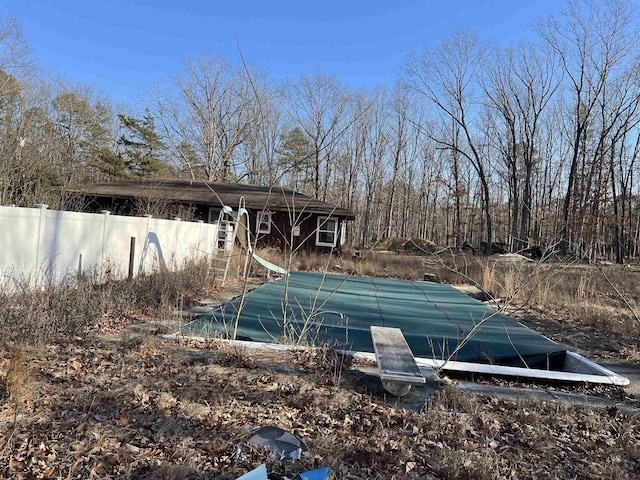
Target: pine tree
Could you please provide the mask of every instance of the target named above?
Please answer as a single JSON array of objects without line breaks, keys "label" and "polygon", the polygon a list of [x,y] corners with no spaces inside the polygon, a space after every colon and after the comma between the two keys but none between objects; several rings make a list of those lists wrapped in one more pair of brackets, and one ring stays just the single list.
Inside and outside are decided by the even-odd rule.
[{"label": "pine tree", "polygon": [[120,138],[118,143],[123,149],[121,156],[128,177],[135,178],[156,177],[161,176],[167,172],[167,165],[161,158],[165,147],[160,136],[155,130],[154,119],[147,109],[142,119],[120,114],[118,116],[125,133]]}]

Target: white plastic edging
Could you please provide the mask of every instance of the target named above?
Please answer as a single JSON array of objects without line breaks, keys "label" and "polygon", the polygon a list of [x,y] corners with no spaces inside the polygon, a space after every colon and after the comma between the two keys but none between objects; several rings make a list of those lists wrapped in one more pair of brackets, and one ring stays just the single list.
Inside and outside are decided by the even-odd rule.
[{"label": "white plastic edging", "polygon": [[[630,380],[589,360],[574,352],[566,353],[585,365],[589,365],[594,373],[589,374],[564,371],[557,371],[516,367],[453,361],[437,360],[425,358],[416,358],[416,363],[421,366],[449,371],[518,377],[534,378],[558,381],[583,382],[624,386],[630,384]],[[354,352],[355,356],[375,361],[375,354],[367,352]]]},{"label": "white plastic edging", "polygon": [[[590,374],[525,368],[452,361],[438,360],[416,357],[416,363],[420,366],[451,371],[518,377],[535,378],[558,381],[583,382],[624,386],[631,384],[629,379],[601,366],[574,352],[567,351],[567,355],[574,361],[581,363],[585,368],[590,368],[594,373]],[[309,347],[291,345],[222,339],[217,340],[241,347],[253,349],[270,349],[282,351],[293,350],[301,350]],[[357,352],[344,350],[340,352],[359,358],[375,362],[376,360],[375,353],[369,352]],[[186,336],[179,334],[168,334],[161,337],[170,340],[183,338],[201,341],[210,340],[211,338],[192,336]]]}]

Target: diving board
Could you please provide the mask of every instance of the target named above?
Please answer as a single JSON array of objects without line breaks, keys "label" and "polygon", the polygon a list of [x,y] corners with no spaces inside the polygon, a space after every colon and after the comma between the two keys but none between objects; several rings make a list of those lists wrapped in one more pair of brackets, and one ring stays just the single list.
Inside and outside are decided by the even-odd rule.
[{"label": "diving board", "polygon": [[379,375],[385,390],[397,396],[403,396],[408,393],[412,385],[424,385],[426,381],[418,366],[411,350],[400,328],[371,326],[371,335],[379,371]]}]

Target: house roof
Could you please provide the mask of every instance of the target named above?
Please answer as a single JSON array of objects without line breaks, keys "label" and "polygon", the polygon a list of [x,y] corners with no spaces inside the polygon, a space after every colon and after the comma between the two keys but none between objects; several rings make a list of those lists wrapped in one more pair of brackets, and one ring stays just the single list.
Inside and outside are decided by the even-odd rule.
[{"label": "house roof", "polygon": [[275,211],[288,211],[292,209],[298,212],[307,212],[339,216],[353,219],[355,215],[350,211],[282,187],[269,187],[256,185],[177,179],[154,179],[152,180],[130,180],[99,184],[86,185],[72,189],[70,192],[90,197],[107,198],[136,199],[141,198],[156,198],[171,202],[220,207],[224,204],[236,209],[240,201],[240,197],[244,197],[247,209],[260,210],[264,208]]}]

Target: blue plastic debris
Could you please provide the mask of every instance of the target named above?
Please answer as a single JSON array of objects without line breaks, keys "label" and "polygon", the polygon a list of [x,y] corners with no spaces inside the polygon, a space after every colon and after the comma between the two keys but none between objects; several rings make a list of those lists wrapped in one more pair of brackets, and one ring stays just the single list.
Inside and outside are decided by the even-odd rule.
[{"label": "blue plastic debris", "polygon": [[[280,461],[300,460],[301,453],[308,451],[308,447],[299,437],[276,426],[264,426],[253,432],[252,436],[247,441],[248,444],[258,445],[263,446],[272,452],[275,460]],[[328,480],[332,472],[329,467],[322,467],[322,468],[300,473],[293,480]],[[237,479],[238,480],[268,480],[266,467],[263,463],[261,466]],[[240,447],[239,446],[234,459],[236,462],[240,454]],[[291,480],[287,477],[283,477],[283,480]]]},{"label": "blue plastic debris", "polygon": [[262,464],[257,468],[237,478],[237,480],[268,480],[266,465]]},{"label": "blue plastic debris", "polygon": [[324,467],[310,471],[304,472],[299,474],[300,480],[328,480],[332,470],[328,467]]}]

